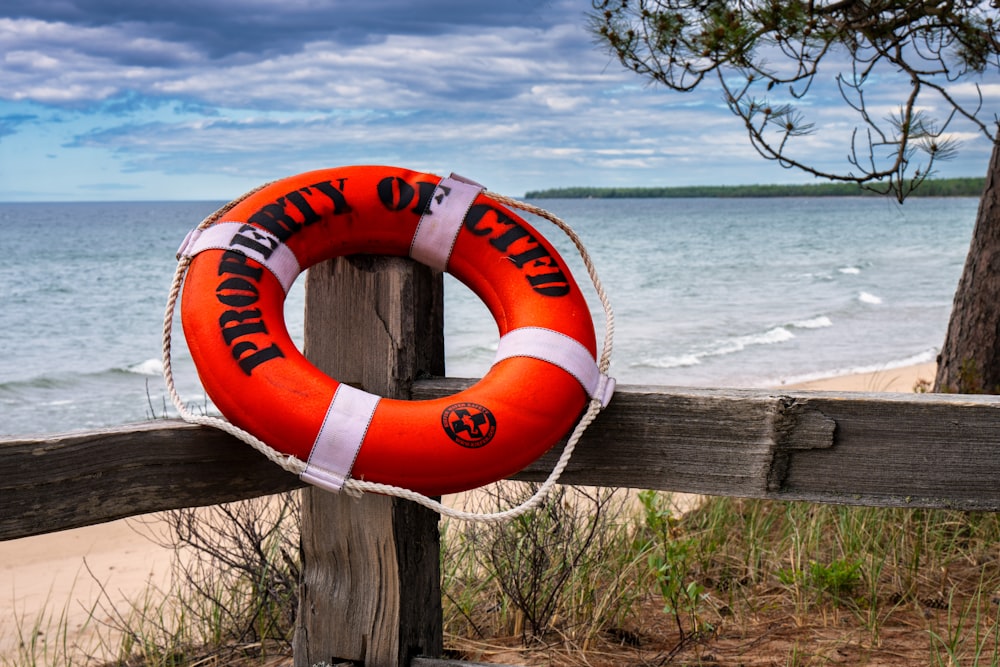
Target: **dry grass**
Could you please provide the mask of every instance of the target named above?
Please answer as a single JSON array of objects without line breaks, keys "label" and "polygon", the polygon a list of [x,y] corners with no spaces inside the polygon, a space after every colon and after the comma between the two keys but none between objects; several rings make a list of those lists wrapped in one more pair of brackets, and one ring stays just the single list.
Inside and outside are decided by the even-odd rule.
[{"label": "dry grass", "polygon": [[[442,560],[446,641],[450,656],[474,661],[535,666],[718,665],[734,666],[902,665],[999,666],[1000,515],[922,510],[892,510],[711,498],[681,515],[667,494],[565,488],[534,514],[496,527],[444,523]],[[288,665],[295,600],[291,593],[298,573],[294,506],[250,503],[222,507],[221,513],[175,515],[171,540],[181,546],[174,589],[151,593],[128,609],[101,610],[127,639],[115,650],[117,666]],[[6,665],[80,665],[81,659],[27,642],[22,654],[0,659]],[[476,497],[479,503],[507,505],[532,489],[508,484]],[[34,637],[33,619],[25,619],[24,637]]]},{"label": "dry grass", "polygon": [[[599,559],[613,563],[587,569],[593,594],[614,590],[622,607],[616,612],[593,617],[591,626],[580,627],[578,618],[557,614],[543,633],[511,632],[504,607],[482,603],[478,613],[495,621],[478,620],[476,627],[495,631],[471,635],[460,623],[447,639],[455,653],[478,661],[532,665],[744,665],[1000,665],[997,589],[1000,585],[1000,521],[996,515],[922,510],[886,510],[713,498],[679,519],[663,509],[667,506],[651,494],[630,527],[612,529],[632,533],[631,546],[599,553]],[[480,596],[491,601],[500,598],[490,572],[479,581]],[[610,576],[614,572],[629,572],[627,579]],[[672,564],[663,569],[664,555]],[[578,604],[570,595],[566,605]]]}]

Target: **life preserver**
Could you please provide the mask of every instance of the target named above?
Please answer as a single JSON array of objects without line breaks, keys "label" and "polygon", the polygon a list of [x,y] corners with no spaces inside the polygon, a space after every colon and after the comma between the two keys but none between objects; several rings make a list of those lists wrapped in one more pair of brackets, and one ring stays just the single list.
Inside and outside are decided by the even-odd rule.
[{"label": "life preserver", "polygon": [[[609,400],[613,385],[596,369],[594,325],[585,299],[558,252],[529,224],[486,194],[481,186],[456,176],[445,178],[393,167],[357,166],[310,172],[275,182],[245,198],[214,223],[190,233],[178,255],[191,258],[181,296],[181,318],[190,353],[209,397],[227,419],[277,450],[307,462],[302,479],[328,489],[339,490],[348,476],[408,488],[431,496],[464,490],[507,477],[539,457],[569,431],[589,399]],[[283,307],[286,291],[300,272],[324,259],[358,253],[407,256],[457,277],[482,299],[498,324],[500,336],[496,361],[485,377],[464,392],[436,400],[412,401],[386,399],[341,383],[318,370],[295,347],[284,324]]]}]

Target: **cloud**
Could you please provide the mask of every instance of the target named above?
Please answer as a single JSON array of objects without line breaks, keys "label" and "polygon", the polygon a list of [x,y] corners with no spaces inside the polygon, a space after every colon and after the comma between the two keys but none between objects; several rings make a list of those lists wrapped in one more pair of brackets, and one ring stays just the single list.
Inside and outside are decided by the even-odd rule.
[{"label": "cloud", "polygon": [[[465,2],[377,2],[342,4],[303,2],[232,2],[218,0],[198,3],[64,2],[16,3],[0,21],[0,98],[82,107],[127,94],[185,100],[218,107],[322,109],[368,107],[388,109],[442,104],[494,103],[552,82],[585,81],[607,62],[584,38],[580,9],[543,11],[548,3],[491,3],[474,10]],[[558,107],[582,101],[571,97],[549,97],[548,102]]]},{"label": "cloud", "polygon": [[[150,4],[128,0],[7,0],[0,9],[0,115],[0,131],[7,155],[20,154],[19,163],[6,165],[0,153],[0,197],[31,192],[32,180],[57,176],[69,188],[88,193],[86,159],[101,164],[103,185],[117,170],[124,184],[144,180],[159,198],[172,181],[187,195],[192,178],[208,188],[246,188],[262,179],[335,164],[390,163],[440,173],[461,167],[477,178],[515,191],[561,185],[792,180],[799,176],[764,163],[748,144],[743,128],[727,111],[717,87],[707,85],[689,94],[672,93],[627,72],[595,44],[586,27],[587,0],[514,0],[497,4],[448,0],[380,0],[352,3],[328,0],[180,0]],[[803,149],[840,159],[851,130],[844,112],[832,104],[836,91],[828,84],[816,85],[802,106],[839,135],[805,137]],[[878,92],[888,101],[896,87],[885,85]],[[56,155],[43,166],[34,155]]]},{"label": "cloud", "polygon": [[[70,27],[79,32],[85,45],[115,56],[111,59],[119,65],[150,64],[149,57],[175,62],[168,52],[155,47],[165,43],[183,46],[182,53],[197,54],[209,61],[223,61],[244,55],[253,59],[297,52],[307,43],[328,42],[344,46],[377,43],[389,35],[433,37],[488,34],[497,26],[534,26],[545,30],[565,18],[565,10],[551,11],[558,3],[529,0],[507,0],[501,3],[470,3],[464,0],[368,0],[360,3],[306,0],[174,0],[170,2],[146,3],[129,0],[7,0],[2,13],[31,30],[35,26]],[[120,45],[94,39],[111,34],[129,35]],[[146,40],[154,49],[148,56],[134,48]],[[563,3],[563,7],[574,7],[573,3]]]},{"label": "cloud", "polygon": [[35,120],[39,117],[33,114],[9,114],[0,116],[0,137],[13,134],[18,131],[19,127],[24,124]]}]

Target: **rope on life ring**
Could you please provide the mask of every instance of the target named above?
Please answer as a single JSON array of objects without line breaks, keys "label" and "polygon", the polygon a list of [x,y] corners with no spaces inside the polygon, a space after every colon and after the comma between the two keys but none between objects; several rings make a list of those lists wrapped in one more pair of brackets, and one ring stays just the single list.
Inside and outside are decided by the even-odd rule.
[{"label": "rope on life ring", "polygon": [[[608,376],[614,328],[613,311],[587,252],[572,228],[548,211],[485,190],[482,186],[454,175],[446,178],[390,167],[345,167],[302,174],[264,185],[221,207],[189,234],[180,248],[163,324],[163,369],[170,398],[183,420],[219,428],[244,441],[283,468],[322,488],[356,494],[371,492],[407,498],[455,519],[502,522],[538,506],[557,482],[581,435],[614,394],[614,380]],[[300,271],[327,258],[357,253],[409,256],[431,267],[452,273],[482,298],[497,321],[501,336],[494,364],[484,378],[462,393],[429,401],[400,401],[385,399],[341,383],[320,372],[301,355],[289,338],[281,312],[286,292]],[[553,471],[532,497],[517,507],[488,515],[447,508],[428,496],[468,489],[509,476],[540,456],[568,432],[576,424]],[[605,312],[604,344],[599,357],[587,303],[557,251],[535,230],[507,207],[528,211],[555,224],[571,239],[582,259]],[[182,301],[182,320],[191,353],[208,396],[228,419],[190,413],[174,387],[171,357],[172,326],[178,299]]]}]

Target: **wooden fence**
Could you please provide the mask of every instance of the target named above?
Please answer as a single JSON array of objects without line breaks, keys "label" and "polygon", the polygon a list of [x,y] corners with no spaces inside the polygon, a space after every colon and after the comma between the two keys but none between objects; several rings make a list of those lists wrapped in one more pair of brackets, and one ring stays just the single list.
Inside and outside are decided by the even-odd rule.
[{"label": "wooden fence", "polygon": [[[568,484],[642,488],[714,495],[880,506],[1000,511],[1000,397],[923,394],[880,394],[693,389],[657,386],[620,386],[611,404],[582,438],[562,481]],[[304,491],[302,534],[303,575],[294,649],[296,667],[348,662],[369,667],[429,667],[470,664],[440,659],[442,644],[438,517],[433,512],[399,499],[372,495],[357,499],[308,488]],[[4,540],[84,526],[159,510],[215,504],[299,488],[303,483],[228,435],[211,429],[165,420],[93,432],[0,441],[0,539]],[[323,371],[381,395],[418,399],[449,395],[472,382],[443,377],[442,277],[406,259],[351,256],[312,268],[307,277],[305,352]],[[513,478],[538,482],[546,476],[558,452],[553,451]]]}]

